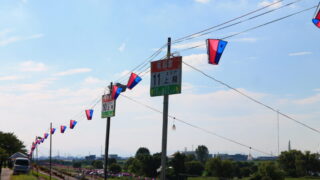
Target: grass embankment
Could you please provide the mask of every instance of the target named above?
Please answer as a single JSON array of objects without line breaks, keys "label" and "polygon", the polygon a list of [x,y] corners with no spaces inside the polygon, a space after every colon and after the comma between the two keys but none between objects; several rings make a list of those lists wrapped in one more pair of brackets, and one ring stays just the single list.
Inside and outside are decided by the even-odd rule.
[{"label": "grass embankment", "polygon": [[[37,177],[37,173],[36,171],[32,171],[28,174],[12,175],[11,178],[11,180],[35,180],[39,179]],[[51,178],[48,175],[44,174],[43,174],[39,172],[39,177],[42,177],[40,178],[48,180]],[[55,180],[59,180],[53,177],[50,179]]]},{"label": "grass embankment", "polygon": [[[38,176],[44,179],[49,180],[50,180],[50,176],[49,178],[49,175],[43,174],[39,172],[39,173],[38,175],[36,171],[32,171],[33,178],[34,177],[38,177]],[[51,179],[53,180],[59,180],[53,177]]]},{"label": "grass embankment", "polygon": [[11,180],[37,180],[37,178],[30,173],[30,174],[17,175],[13,175],[11,176]]},{"label": "grass embankment", "polygon": [[[285,180],[320,180],[320,178],[318,177],[303,177],[299,178],[285,178]],[[214,177],[197,177],[193,178],[188,178],[188,180],[219,180],[218,178]],[[243,180],[249,180],[249,178],[242,178],[244,179],[240,179]]]}]

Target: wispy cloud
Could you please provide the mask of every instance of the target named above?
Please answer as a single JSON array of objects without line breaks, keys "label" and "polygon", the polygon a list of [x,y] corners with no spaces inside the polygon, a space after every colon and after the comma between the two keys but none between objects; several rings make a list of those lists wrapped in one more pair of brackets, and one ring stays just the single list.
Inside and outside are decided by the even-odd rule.
[{"label": "wispy cloud", "polygon": [[[268,7],[273,9],[278,8],[282,6],[282,2],[280,2],[277,1],[279,1],[280,0],[264,0],[262,1],[258,4],[258,6],[263,7],[270,5],[272,6]],[[278,3],[276,3],[276,2],[278,2]],[[273,3],[274,3],[276,4],[274,4]],[[273,5],[272,5],[271,4],[273,4]]]},{"label": "wispy cloud", "polygon": [[205,4],[210,2],[210,0],[195,0],[195,2],[201,3]]},{"label": "wispy cloud", "polygon": [[0,76],[0,81],[11,81],[15,80],[24,79],[24,77],[18,76]]},{"label": "wispy cloud", "polygon": [[84,79],[84,84],[96,84],[104,82],[103,80],[96,78],[92,77],[88,77]]},{"label": "wispy cloud", "polygon": [[53,75],[55,76],[64,76],[76,74],[90,72],[93,70],[89,68],[79,68],[77,69],[72,69],[65,71],[56,73],[56,74]]},{"label": "wispy cloud", "polygon": [[299,56],[312,54],[312,52],[304,51],[300,52],[296,52],[287,54],[290,56]]},{"label": "wispy cloud", "polygon": [[310,97],[294,101],[296,104],[305,105],[312,104],[320,102],[320,94],[316,94]]},{"label": "wispy cloud", "polygon": [[203,41],[197,41],[195,42],[187,43],[183,44],[173,45],[172,48],[177,49],[184,49],[194,47],[198,46],[196,47],[198,48],[205,48],[206,46],[205,42]]},{"label": "wispy cloud", "polygon": [[20,65],[20,69],[21,71],[32,72],[46,71],[48,69],[46,65],[42,63],[39,62],[39,63],[32,61],[25,61],[27,62],[22,62]]},{"label": "wispy cloud", "polygon": [[[6,46],[12,43],[15,43],[16,42],[28,40],[41,38],[45,36],[42,34],[35,34],[33,35],[28,36],[24,37],[20,36],[16,36],[6,37],[4,34],[0,40],[0,46]],[[6,35],[9,32],[5,32]]]},{"label": "wispy cloud", "polygon": [[121,53],[122,52],[124,51],[126,47],[126,43],[122,43],[118,49]]},{"label": "wispy cloud", "polygon": [[238,42],[245,42],[252,43],[257,42],[258,39],[253,37],[248,37],[244,38],[240,38],[231,40],[229,41]]}]

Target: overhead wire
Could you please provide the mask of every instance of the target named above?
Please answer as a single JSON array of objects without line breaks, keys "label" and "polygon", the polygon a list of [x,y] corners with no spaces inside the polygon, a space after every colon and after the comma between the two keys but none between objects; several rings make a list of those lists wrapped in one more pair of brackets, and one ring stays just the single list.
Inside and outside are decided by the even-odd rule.
[{"label": "overhead wire", "polygon": [[[308,11],[317,7],[318,6],[312,6],[312,7],[304,9],[300,11],[295,12],[285,16],[267,22],[247,29],[243,31],[238,32],[221,38],[223,40],[228,39],[235,36],[257,29],[262,27],[279,21],[290,17],[304,12]],[[181,49],[180,52],[182,51],[186,51],[197,48],[207,45],[204,43],[199,45],[198,45],[187,48]]]},{"label": "overhead wire", "polygon": [[252,101],[265,107],[293,121],[311,130],[320,134],[320,131],[308,125],[297,120],[293,118],[288,115],[287,115],[264,103],[254,98],[239,90],[222,81],[215,78],[211,76],[197,68],[183,61],[183,65],[184,64],[188,66],[194,70],[209,78],[218,83],[236,92]]},{"label": "overhead wire", "polygon": [[[272,154],[265,152],[264,151],[259,149],[252,146],[247,145],[238,141],[234,140],[230,138],[225,137],[214,132],[208,130],[199,126],[192,124],[186,121],[169,114],[168,117],[179,122],[189,126],[207,133],[225,140],[241,146],[251,149],[257,152],[259,152],[266,155],[270,155],[273,156]],[[119,94],[123,97],[127,98],[127,99],[143,106],[153,111],[161,114],[163,113],[162,111],[155,108],[149,105],[145,104],[130,97],[122,94]]]}]

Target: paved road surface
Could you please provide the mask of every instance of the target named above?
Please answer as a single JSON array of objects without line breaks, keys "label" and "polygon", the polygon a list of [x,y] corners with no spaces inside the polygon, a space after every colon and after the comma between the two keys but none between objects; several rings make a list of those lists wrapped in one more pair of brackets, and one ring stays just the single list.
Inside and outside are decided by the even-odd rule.
[{"label": "paved road surface", "polygon": [[0,180],[10,180],[10,178],[12,174],[12,170],[8,168],[2,168],[2,172],[0,178]]}]

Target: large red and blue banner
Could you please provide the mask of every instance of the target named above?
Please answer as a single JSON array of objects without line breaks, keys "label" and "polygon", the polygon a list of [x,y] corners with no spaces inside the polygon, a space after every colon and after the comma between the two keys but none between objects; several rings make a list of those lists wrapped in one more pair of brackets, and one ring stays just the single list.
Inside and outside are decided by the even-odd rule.
[{"label": "large red and blue banner", "polygon": [[218,39],[207,39],[207,46],[208,60],[209,64],[218,65],[223,52],[227,44],[227,41],[225,41]]}]

